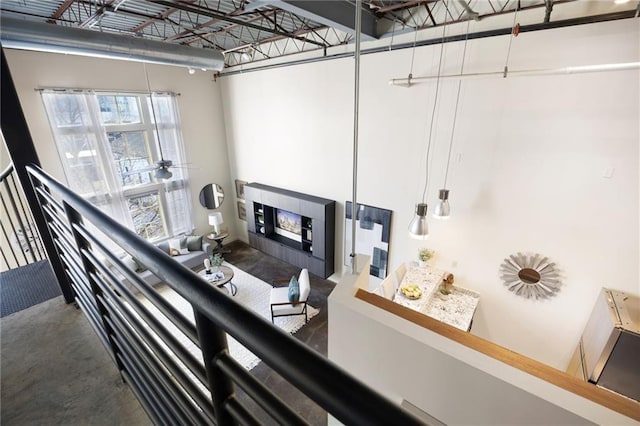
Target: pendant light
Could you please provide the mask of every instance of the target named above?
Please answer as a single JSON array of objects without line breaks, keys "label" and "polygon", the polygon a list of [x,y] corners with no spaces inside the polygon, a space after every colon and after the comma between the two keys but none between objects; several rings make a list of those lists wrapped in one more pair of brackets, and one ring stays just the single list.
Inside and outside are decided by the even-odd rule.
[{"label": "pendant light", "polygon": [[169,168],[173,164],[171,160],[165,160],[163,154],[162,148],[162,144],[160,138],[160,132],[158,126],[155,110],[153,99],[153,94],[150,87],[149,79],[147,70],[145,62],[143,65],[146,79],[147,87],[150,97],[151,110],[155,128],[156,130],[160,159],[156,164],[155,177],[159,179],[170,179],[173,175]]},{"label": "pendant light", "polygon": [[[454,139],[457,115],[458,111],[462,80],[462,76],[458,83],[456,101],[453,119],[452,129],[448,153],[445,175],[443,188],[439,190],[439,201],[434,210],[433,217],[439,219],[448,219],[450,216],[449,191],[447,188],[447,182],[450,164],[453,143]],[[470,19],[467,23],[467,27],[460,73],[460,77],[463,75],[469,31]]]},{"label": "pendant light", "polygon": [[439,89],[445,35],[447,14],[448,10],[446,1],[444,2],[445,10],[445,16],[443,24],[442,40],[441,42],[435,92],[433,106],[428,138],[425,166],[425,183],[421,202],[416,204],[416,213],[408,228],[410,237],[417,239],[424,239],[428,238],[428,234],[427,212],[428,206],[425,202],[428,187],[429,169],[429,160],[433,128],[437,104]]}]

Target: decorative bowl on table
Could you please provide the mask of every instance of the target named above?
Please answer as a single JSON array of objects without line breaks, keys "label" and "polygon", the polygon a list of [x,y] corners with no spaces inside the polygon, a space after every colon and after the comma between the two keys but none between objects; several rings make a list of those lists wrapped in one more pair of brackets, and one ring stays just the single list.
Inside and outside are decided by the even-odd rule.
[{"label": "decorative bowl on table", "polygon": [[419,299],[422,295],[422,291],[418,285],[413,284],[409,284],[401,287],[400,288],[401,293],[406,297],[410,299]]}]

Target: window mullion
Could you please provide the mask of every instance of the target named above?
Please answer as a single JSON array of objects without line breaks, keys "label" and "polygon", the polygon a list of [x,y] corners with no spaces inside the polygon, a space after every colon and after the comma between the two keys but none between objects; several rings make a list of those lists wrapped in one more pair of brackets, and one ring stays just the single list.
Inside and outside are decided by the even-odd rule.
[{"label": "window mullion", "polygon": [[149,140],[149,144],[153,157],[156,161],[160,160],[160,155],[158,149],[158,144],[157,137],[160,136],[155,134],[156,127],[148,103],[152,101],[148,94],[140,97],[141,110],[143,119]]},{"label": "window mullion", "polygon": [[96,136],[98,142],[98,148],[100,151],[100,159],[106,174],[106,178],[112,199],[112,203],[113,209],[119,220],[124,221],[130,229],[134,226],[130,215],[126,213],[128,209],[126,205],[126,201],[123,197],[122,192],[123,189],[117,177],[110,145],[105,127],[101,120],[100,110],[96,94],[88,95],[88,100],[89,112],[94,122],[98,123],[101,130]]}]

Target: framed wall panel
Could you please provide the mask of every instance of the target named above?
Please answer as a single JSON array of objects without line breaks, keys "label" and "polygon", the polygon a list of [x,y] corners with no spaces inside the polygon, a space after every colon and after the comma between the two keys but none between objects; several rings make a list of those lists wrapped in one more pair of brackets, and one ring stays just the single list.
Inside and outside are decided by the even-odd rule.
[{"label": "framed wall panel", "polygon": [[[357,208],[356,227],[357,225],[356,238],[356,252],[371,256],[370,275],[383,280],[387,275],[388,265],[388,257],[392,212],[391,210],[366,205],[358,203]],[[350,254],[351,250],[351,227],[352,203],[349,201],[345,201],[345,224],[344,261],[346,266],[351,264]]]}]

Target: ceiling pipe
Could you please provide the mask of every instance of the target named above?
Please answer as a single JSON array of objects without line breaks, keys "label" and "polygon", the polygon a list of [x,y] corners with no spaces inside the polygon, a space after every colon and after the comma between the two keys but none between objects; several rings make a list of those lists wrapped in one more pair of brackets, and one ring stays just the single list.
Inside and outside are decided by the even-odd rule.
[{"label": "ceiling pipe", "polygon": [[[520,70],[509,70],[506,77],[504,71],[474,73],[447,75],[441,75],[439,79],[467,79],[498,78],[528,76],[559,75],[578,74],[583,73],[634,70],[640,68],[640,62],[632,62],[628,63],[606,64],[558,68],[542,69]],[[389,85],[404,87],[410,87],[415,84],[432,80],[436,80],[437,76],[422,76],[424,77],[399,78],[389,79]]]},{"label": "ceiling pipe", "polygon": [[0,21],[0,39],[3,48],[11,48],[16,49],[114,59],[196,68],[204,70],[221,71],[224,66],[224,56],[220,51],[212,49],[203,49],[120,35],[23,20],[1,16]]}]

